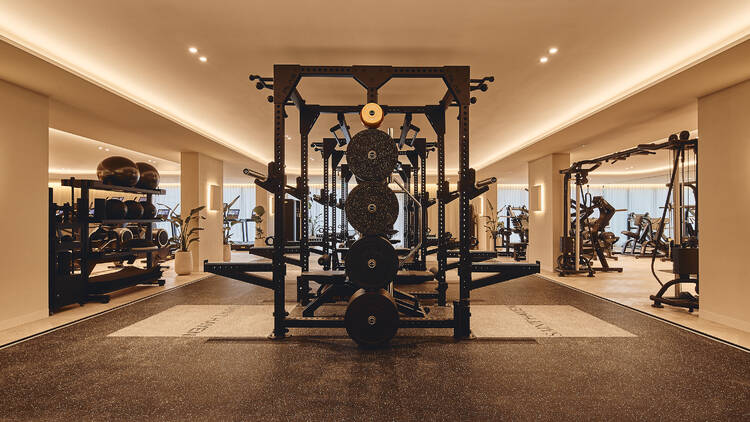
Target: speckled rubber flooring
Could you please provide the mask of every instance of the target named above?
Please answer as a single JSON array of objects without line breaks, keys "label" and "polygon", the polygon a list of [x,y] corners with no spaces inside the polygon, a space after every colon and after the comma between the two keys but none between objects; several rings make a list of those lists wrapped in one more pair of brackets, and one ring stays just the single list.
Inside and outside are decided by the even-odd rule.
[{"label": "speckled rubber flooring", "polygon": [[[1,350],[0,355],[0,420],[302,420],[532,420],[750,420],[750,354],[546,280],[533,276],[474,291],[473,303],[487,305],[569,305],[634,334],[635,337],[500,339],[455,342],[448,336],[400,336],[385,350],[361,350],[335,329],[330,336],[304,337],[298,330],[293,338],[278,342],[259,340],[159,337],[108,337],[114,332],[179,304],[271,304],[270,291],[220,277],[213,277]],[[451,284],[448,297],[456,297],[456,284]],[[294,291],[290,284],[288,300],[292,302]],[[412,286],[409,291],[429,287]]]}]

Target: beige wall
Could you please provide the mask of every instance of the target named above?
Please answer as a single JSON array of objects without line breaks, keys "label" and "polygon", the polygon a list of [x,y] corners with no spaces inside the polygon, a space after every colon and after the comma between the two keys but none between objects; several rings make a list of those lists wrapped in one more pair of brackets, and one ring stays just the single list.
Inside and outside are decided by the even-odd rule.
[{"label": "beige wall", "polygon": [[750,332],[750,306],[747,301],[750,296],[750,285],[747,274],[747,240],[750,236],[750,226],[746,223],[750,201],[750,91],[750,80],[746,82],[699,99],[699,162],[698,166],[699,186],[700,308],[700,317],[745,330]]},{"label": "beige wall", "polygon": [[200,213],[207,218],[200,221],[200,226],[205,229],[200,232],[200,242],[194,242],[191,248],[193,255],[193,267],[195,271],[202,271],[203,261],[220,262],[223,258],[223,234],[222,230],[223,218],[221,209],[214,211],[210,210],[210,185],[216,185],[220,187],[218,194],[222,195],[223,189],[223,162],[202,154],[194,152],[182,152],[181,157],[181,216],[186,217],[190,210],[202,206],[207,207]]},{"label": "beige wall", "polygon": [[559,253],[559,240],[563,233],[562,214],[563,202],[563,177],[558,171],[570,166],[570,154],[551,154],[528,163],[528,180],[529,190],[536,185],[542,185],[542,211],[529,211],[529,243],[527,253],[529,262],[540,261],[542,270],[552,271],[556,264],[556,260]]},{"label": "beige wall", "polygon": [[4,199],[0,203],[0,215],[4,221],[0,228],[0,237],[4,240],[0,245],[0,264],[2,271],[0,278],[0,330],[48,316],[48,174],[48,141],[49,111],[48,98],[0,80],[0,193]]}]

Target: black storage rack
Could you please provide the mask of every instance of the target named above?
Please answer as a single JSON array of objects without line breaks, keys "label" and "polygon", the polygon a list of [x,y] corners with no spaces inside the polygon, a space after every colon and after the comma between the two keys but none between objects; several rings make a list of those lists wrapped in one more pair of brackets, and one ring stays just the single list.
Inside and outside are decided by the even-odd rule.
[{"label": "black storage rack", "polygon": [[[61,186],[71,187],[71,204],[75,204],[70,210],[69,221],[59,221],[55,211],[64,209],[53,202],[52,188],[49,189],[49,307],[50,315],[64,306],[75,303],[83,304],[92,301],[106,303],[111,298],[105,293],[136,285],[164,285],[161,267],[154,258],[154,254],[158,253],[158,249],[96,252],[91,250],[89,234],[92,225],[97,224],[119,226],[134,224],[145,226],[145,239],[152,239],[154,223],[162,219],[98,219],[89,215],[90,191],[97,190],[145,195],[147,202],[152,203],[153,195],[161,195],[166,192],[161,189],[146,189],[105,184],[97,180],[90,180],[71,178],[61,180]],[[91,272],[97,263],[133,260],[145,256],[147,268],[126,267],[119,271],[91,277]],[[56,235],[59,228],[71,230],[77,240],[69,241],[60,241]],[[71,265],[62,265],[61,260],[64,255]],[[75,202],[75,189],[80,189],[80,197]]]}]

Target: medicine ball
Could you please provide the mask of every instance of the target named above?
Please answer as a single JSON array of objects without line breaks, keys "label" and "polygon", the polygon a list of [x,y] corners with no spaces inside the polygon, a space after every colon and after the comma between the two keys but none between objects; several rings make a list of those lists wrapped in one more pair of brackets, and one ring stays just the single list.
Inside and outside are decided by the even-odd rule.
[{"label": "medicine ball", "polygon": [[138,169],[140,173],[140,178],[136,186],[140,188],[149,189],[157,189],[160,181],[160,176],[158,170],[150,164],[142,162],[137,162],[136,164]]},{"label": "medicine ball", "polygon": [[125,203],[117,199],[108,199],[106,202],[106,218],[109,219],[118,220],[125,219],[127,214],[127,207]]},{"label": "medicine ball", "polygon": [[141,219],[144,213],[144,209],[140,202],[132,200],[125,201],[126,208],[126,219]]},{"label": "medicine ball", "polygon": [[152,203],[148,202],[141,202],[140,205],[141,205],[143,209],[143,213],[142,218],[145,219],[151,219],[155,218],[157,210],[155,206]]},{"label": "medicine ball", "polygon": [[139,169],[134,162],[124,157],[118,156],[113,156],[106,159],[99,163],[97,170],[97,176],[100,181],[106,184],[131,187],[136,185],[139,181],[140,175]]}]

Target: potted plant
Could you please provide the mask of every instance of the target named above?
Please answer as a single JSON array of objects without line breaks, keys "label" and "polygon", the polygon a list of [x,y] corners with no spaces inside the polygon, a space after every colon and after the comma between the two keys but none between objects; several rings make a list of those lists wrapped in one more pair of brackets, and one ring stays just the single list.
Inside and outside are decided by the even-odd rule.
[{"label": "potted plant", "polygon": [[231,249],[230,240],[232,233],[231,234],[232,227],[240,222],[240,221],[228,218],[229,211],[239,198],[239,194],[236,198],[229,203],[225,203],[223,207],[223,262],[231,262]]},{"label": "potted plant", "polygon": [[252,211],[252,216],[251,214],[250,220],[256,224],[256,234],[255,239],[261,239],[265,236],[262,228],[260,225],[263,221],[262,217],[265,213],[264,207],[259,205],[255,207]]},{"label": "potted plant", "polygon": [[192,243],[200,241],[198,232],[204,228],[198,227],[198,221],[206,218],[199,213],[206,207],[204,206],[192,209],[187,217],[183,219],[176,211],[179,206],[179,203],[174,209],[169,207],[170,213],[168,220],[176,226],[178,235],[170,239],[170,243],[178,249],[175,253],[175,272],[179,275],[188,275],[192,272],[193,264],[192,255],[189,248]]},{"label": "potted plant", "polygon": [[487,220],[484,225],[487,232],[489,232],[493,240],[493,250],[497,249],[496,239],[497,239],[499,232],[502,227],[502,222],[498,226],[499,213],[501,211],[495,212],[491,201],[487,198],[487,203],[490,211],[490,215],[484,215],[480,217]]},{"label": "potted plant", "polygon": [[[322,212],[313,217],[311,215],[308,219],[309,228],[311,237],[317,236],[318,232],[322,230],[321,224]],[[312,201],[308,200],[308,210],[312,210]]]}]

